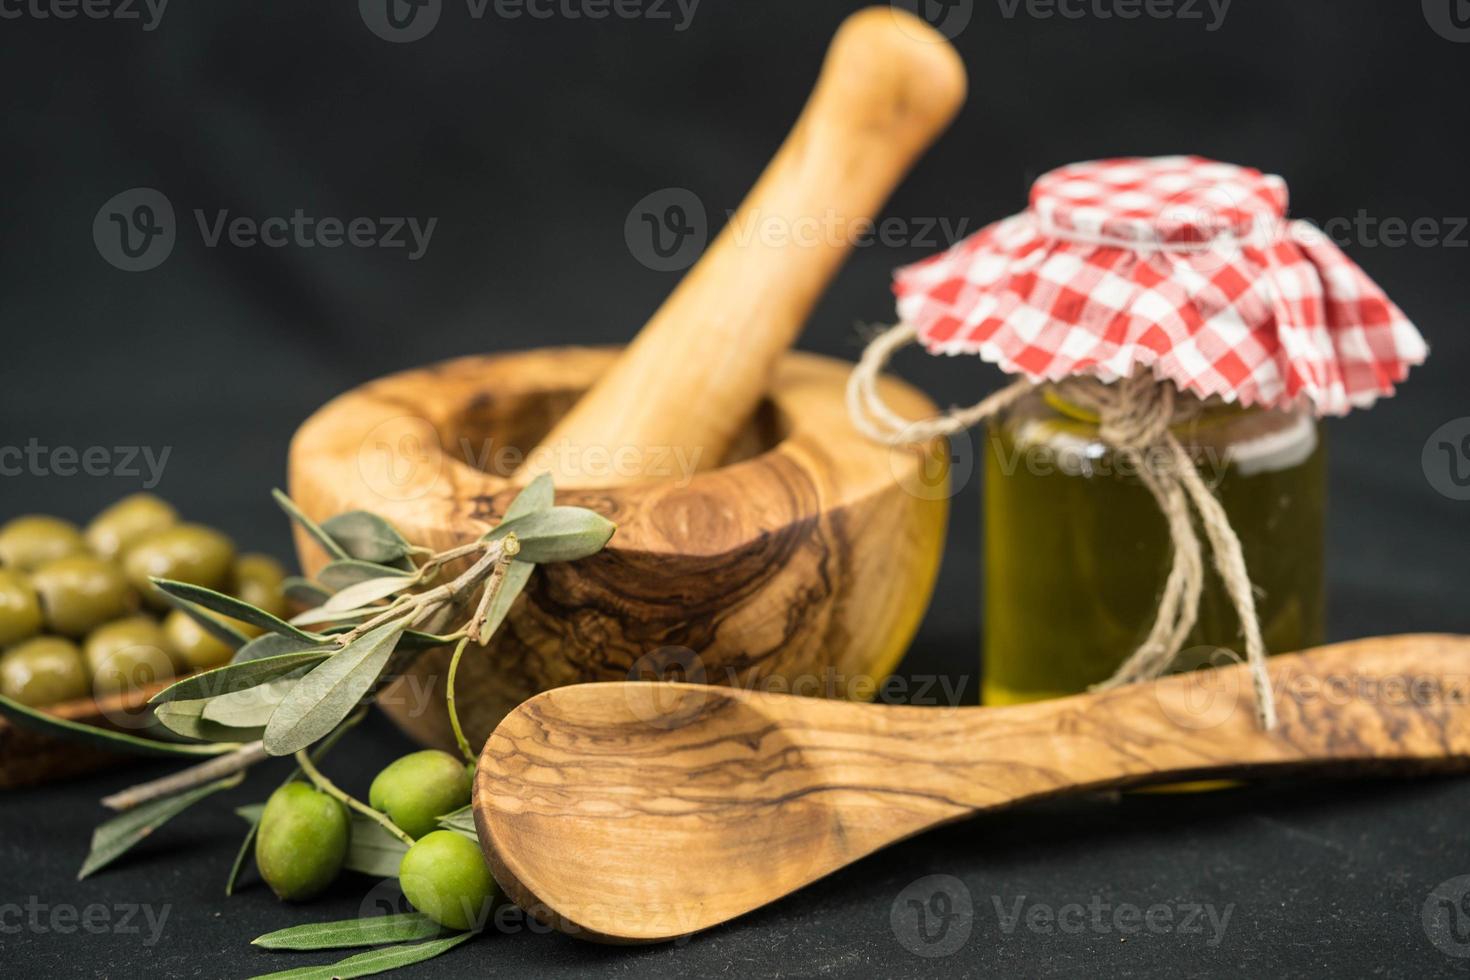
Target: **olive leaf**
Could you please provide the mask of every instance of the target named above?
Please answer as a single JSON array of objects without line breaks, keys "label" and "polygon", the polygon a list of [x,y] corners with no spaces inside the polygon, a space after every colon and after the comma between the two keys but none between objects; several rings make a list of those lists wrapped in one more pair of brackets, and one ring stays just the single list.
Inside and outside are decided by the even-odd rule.
[{"label": "olive leaf", "polygon": [[350,557],[340,544],[301,511],[287,495],[278,489],[272,489],[272,495],[277,503],[290,519],[300,526],[333,558],[344,559]]},{"label": "olive leaf", "polygon": [[344,588],[329,598],[321,608],[326,611],[345,612],[355,610],[410,588],[417,580],[416,576],[391,575],[359,582]]},{"label": "olive leaf", "polygon": [[321,923],[312,923],[286,928],[258,937],[251,944],[270,950],[306,951],[350,948],[408,942],[437,936],[443,931],[440,926],[421,913],[364,916],[360,918]]},{"label": "olive leaf", "polygon": [[507,509],[502,518],[502,524],[510,522],[529,515],[550,509],[554,502],[554,487],[550,475],[544,473],[538,476],[519,493]]},{"label": "olive leaf", "polygon": [[192,757],[221,755],[237,749],[239,745],[175,743],[146,738],[68,720],[40,711],[0,695],[0,715],[23,728],[113,751],[142,755],[187,756]]},{"label": "olive leaf", "polygon": [[551,510],[554,502],[554,489],[550,476],[543,473],[525,487],[512,501],[496,526],[481,536],[480,541],[485,542],[498,540],[514,529],[513,525],[525,518]]},{"label": "olive leaf", "polygon": [[[318,626],[325,624],[345,624],[359,622],[371,616],[384,611],[383,607],[374,607],[341,611],[331,610],[324,607],[317,607],[298,615],[291,620],[292,624],[299,627]],[[323,630],[324,634],[332,630]]]},{"label": "olive leaf", "polygon": [[203,709],[202,717],[205,721],[237,728],[255,728],[263,730],[279,704],[294,685],[295,679],[289,677],[285,679],[275,680],[259,686],[209,699]]},{"label": "olive leaf", "polygon": [[264,733],[265,748],[271,755],[289,755],[311,744],[326,735],[351,712],[376,683],[406,627],[406,620],[398,620],[376,628],[353,641],[298,681],[276,709]]},{"label": "olive leaf", "polygon": [[337,515],[323,522],[320,528],[352,558],[379,564],[387,564],[400,561],[411,553],[412,547],[399,531],[384,519],[367,511],[357,510]]},{"label": "olive leaf", "polygon": [[169,604],[178,609],[199,625],[202,629],[234,650],[241,648],[249,639],[242,631],[212,615],[194,603],[163,591],[162,596]]},{"label": "olive leaf", "polygon": [[160,705],[154,708],[153,713],[154,719],[169,731],[187,738],[203,741],[209,741],[196,733],[201,723],[203,706],[203,701],[183,701],[165,705]]},{"label": "olive leaf", "polygon": [[[287,673],[282,677],[254,687],[210,698],[201,715],[205,720],[236,727],[260,727],[266,725],[275,708],[294,684],[294,679],[307,673],[310,665]],[[310,651],[320,652],[323,658],[333,652],[333,648],[308,643],[299,639],[272,633],[267,633],[253,639],[235,654],[232,665]]]},{"label": "olive leaf", "polygon": [[248,823],[253,825],[258,823],[263,815],[266,803],[256,803],[242,806],[235,808],[234,812]]},{"label": "olive leaf", "polygon": [[307,608],[313,608],[324,602],[331,593],[316,583],[300,576],[287,576],[282,582],[280,587],[283,594],[287,599]]},{"label": "olive leaf", "polygon": [[[513,530],[517,530],[519,540],[524,526],[523,519],[553,510],[554,489],[551,477],[547,474],[541,474],[519,493],[507,509],[500,524],[481,540],[496,540]],[[527,585],[535,567],[535,562],[524,557],[524,540],[521,538],[522,548],[521,556],[509,565],[498,593],[492,601],[477,639],[480,644],[486,644],[505,619],[516,599]]]},{"label": "olive leaf", "polygon": [[236,854],[226,882],[225,893],[227,897],[232,896],[251,851],[257,835],[259,822],[263,814],[265,803],[238,808],[235,812],[248,821],[250,826]]},{"label": "olive leaf", "polygon": [[454,640],[435,635],[413,630],[406,630],[399,643],[400,649],[409,652],[416,652],[444,646],[448,643],[453,643]]},{"label": "olive leaf", "polygon": [[468,805],[450,813],[437,817],[437,823],[440,828],[459,833],[478,843],[478,833],[472,805]]},{"label": "olive leaf", "polygon": [[305,967],[258,976],[251,980],[349,980],[419,963],[440,955],[473,938],[477,933],[467,932],[440,939],[417,944],[389,946],[358,954],[334,964],[318,967]]},{"label": "olive leaf", "polygon": [[252,639],[239,650],[231,660],[231,664],[239,664],[254,660],[266,659],[287,654],[319,650],[325,653],[333,652],[320,641],[309,641],[296,637],[273,633],[266,633]]},{"label": "olive leaf", "polygon": [[93,834],[90,852],[77,876],[78,880],[85,878],[113,862],[168,821],[194,804],[213,794],[241,784],[245,773],[237,773],[225,778],[199,786],[173,796],[164,797],[139,806],[98,826]]},{"label": "olive leaf", "polygon": [[175,701],[213,698],[253,688],[294,672],[302,667],[319,663],[334,654],[332,650],[318,645],[309,650],[247,660],[194,674],[176,682],[153,696],[149,703],[159,705]]},{"label": "olive leaf", "polygon": [[535,568],[533,563],[516,560],[511,562],[502,581],[500,590],[491,603],[477,639],[480,644],[486,644],[504,620],[515,600],[525,588]]},{"label": "olive leaf", "polygon": [[393,575],[402,576],[406,578],[413,576],[414,572],[374,563],[353,559],[344,559],[327,563],[318,574],[318,581],[328,590],[334,592],[367,580]]},{"label": "olive leaf", "polygon": [[[382,878],[397,878],[403,857],[409,847],[379,823],[362,814],[354,812],[351,816],[350,842],[345,864],[347,869]],[[419,938],[411,936],[403,938]]]},{"label": "olive leaf", "polygon": [[594,554],[603,548],[616,530],[616,525],[592,511],[577,507],[553,507],[502,524],[485,536],[483,540],[497,540],[511,531],[515,532],[520,544],[519,560],[536,563],[572,561]]},{"label": "olive leaf", "polygon": [[320,642],[320,638],[304,631],[269,613],[239,599],[196,585],[167,579],[153,578],[152,582],[166,594],[195,604],[209,610],[269,631],[310,641]]},{"label": "olive leaf", "polygon": [[265,730],[261,727],[241,728],[228,726],[204,719],[203,713],[208,701],[204,699],[191,700],[178,700],[158,705],[154,709],[154,716],[159,723],[176,734],[199,741],[241,743],[259,740]]}]

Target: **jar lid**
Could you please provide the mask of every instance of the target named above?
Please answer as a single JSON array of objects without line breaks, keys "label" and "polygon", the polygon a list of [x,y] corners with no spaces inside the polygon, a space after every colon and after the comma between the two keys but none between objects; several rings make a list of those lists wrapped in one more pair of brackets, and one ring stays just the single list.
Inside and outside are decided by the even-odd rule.
[{"label": "jar lid", "polygon": [[1288,194],[1284,179],[1252,169],[1191,156],[1083,162],[1047,172],[1032,185],[1029,208],[1043,226],[1061,234],[1108,237],[1132,244],[1165,243],[1207,243],[1223,236],[1245,238],[1266,232],[1285,218]]},{"label": "jar lid", "polygon": [[1286,221],[1288,190],[1280,176],[1193,156],[1095,160],[1056,169],[1034,182],[1027,211],[990,225],[942,253],[895,273],[898,314],[932,353],[979,355],[1005,370],[1039,382],[1086,374],[1110,383],[1144,369],[1199,397],[1217,396],[1228,402],[1282,408],[1305,402],[1319,414],[1342,414],[1388,395],[1428,353],[1418,330],[1371,279],[1319,230],[1304,221]]}]

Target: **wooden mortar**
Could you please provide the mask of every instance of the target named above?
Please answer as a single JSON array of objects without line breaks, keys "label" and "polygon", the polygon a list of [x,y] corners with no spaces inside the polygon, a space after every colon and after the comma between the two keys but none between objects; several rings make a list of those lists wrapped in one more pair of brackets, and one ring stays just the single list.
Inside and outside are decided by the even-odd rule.
[{"label": "wooden mortar", "polygon": [[[778,366],[772,393],[742,434],[727,465],[684,478],[608,489],[558,488],[558,502],[593,508],[620,526],[604,552],[576,563],[542,565],[487,649],[467,652],[456,679],[457,704],[471,744],[479,745],[507,712],[541,690],[578,682],[662,677],[842,696],[872,697],[872,685],[890,674],[918,627],[938,570],[947,512],[943,473],[932,454],[877,447],[847,426],[843,392],[850,364],[809,354],[791,353]],[[472,540],[496,523],[519,489],[506,476],[478,469],[463,458],[482,459],[487,447],[531,446],[617,358],[614,350],[567,348],[458,360],[385,378],[335,399],[306,422],[291,445],[291,491],[315,519],[358,508],[382,514],[415,542],[439,550]],[[454,748],[442,695],[449,650],[425,653],[378,701],[405,732],[426,745]],[[884,396],[897,409],[919,417],[935,406],[904,383],[885,378]],[[312,574],[327,561],[316,545],[297,537],[304,568]]]},{"label": "wooden mortar", "polygon": [[[850,426],[844,399],[850,364],[787,350],[835,272],[901,177],[957,111],[965,92],[964,70],[952,48],[923,21],[888,6],[850,16],[835,38],[812,96],[789,136],[729,224],[626,351],[563,349],[469,358],[385,378],[335,399],[303,424],[290,449],[290,490],[300,507],[317,520],[355,508],[380,513],[416,543],[439,550],[472,540],[497,522],[519,488],[537,472],[554,474],[558,502],[590,507],[620,525],[605,552],[574,564],[542,566],[487,649],[466,654],[457,678],[456,699],[468,738],[477,745],[512,707],[544,689],[578,682],[663,677],[869,698],[903,653],[926,607],[939,563],[947,505],[944,460],[937,447],[896,451],[870,444]],[[423,656],[378,701],[403,729],[426,744],[453,747],[440,681],[450,655],[443,649]],[[815,226],[842,230],[826,241],[735,234],[732,229],[773,221],[788,231]],[[912,388],[888,380],[884,396],[901,414],[928,418],[936,408]],[[303,569],[314,574],[326,556],[298,533]]]}]

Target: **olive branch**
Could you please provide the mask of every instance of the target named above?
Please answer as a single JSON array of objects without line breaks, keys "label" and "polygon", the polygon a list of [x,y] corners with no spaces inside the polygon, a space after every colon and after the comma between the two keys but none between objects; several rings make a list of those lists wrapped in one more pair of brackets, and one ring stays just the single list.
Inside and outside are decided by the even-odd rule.
[{"label": "olive branch", "polygon": [[[341,790],[317,767],[324,756],[359,721],[382,688],[427,650],[454,644],[446,685],[446,706],[459,750],[469,763],[476,759],[456,712],[454,678],[471,643],[487,644],[539,564],[577,560],[600,551],[617,528],[588,509],[555,505],[551,478],[542,475],[518,493],[499,524],[477,540],[439,552],[412,545],[388,520],[363,510],[344,513],[317,524],[278,489],[273,495],[287,516],[325,551],[330,561],[312,578],[288,578],[284,590],[304,611],[288,620],[222,593],[185,582],[153,579],[166,599],[236,651],[229,664],[182,678],[150,698],[155,721],[170,738],[145,737],[60,719],[0,695],[0,714],[25,727],[123,752],[196,759],[195,765],[108,796],[101,802],[120,814],[97,827],[79,879],[100,871],[169,820],[205,798],[240,785],[249,769],[275,757],[292,757],[297,764],[284,782],[305,779],[354,813],[346,868],[384,877],[396,877],[397,863],[413,840],[387,816]],[[416,915],[351,921],[352,930],[373,942],[343,943],[339,934],[347,922],[302,926],[285,938],[273,934],[256,941],[270,948],[318,949],[399,941],[437,935],[438,927]],[[415,962],[458,945],[467,934],[418,945],[390,947],[363,955],[383,958],[382,968]],[[260,806],[239,811],[251,824],[225,885],[231,895],[255,838]],[[467,810],[442,816],[440,826],[474,839],[475,831]],[[252,639],[231,622],[262,631]]]}]

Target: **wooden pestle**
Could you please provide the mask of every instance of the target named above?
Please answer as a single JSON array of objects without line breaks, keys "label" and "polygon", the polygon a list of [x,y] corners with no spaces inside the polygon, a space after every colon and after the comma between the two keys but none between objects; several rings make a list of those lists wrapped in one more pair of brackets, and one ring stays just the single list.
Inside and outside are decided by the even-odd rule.
[{"label": "wooden pestle", "polygon": [[[516,475],[518,483],[544,471],[566,485],[610,486],[659,476],[653,463],[677,453],[697,470],[718,467],[735,436],[765,394],[775,362],[792,343],[840,264],[915,160],[948,124],[965,98],[964,65],[946,39],[920,19],[894,7],[867,8],[846,19],[833,40],[814,91],[790,134],[726,227],[614,365],[555,426]],[[588,476],[587,452],[618,453],[619,464]]]}]

